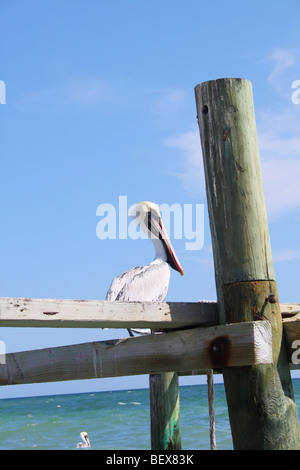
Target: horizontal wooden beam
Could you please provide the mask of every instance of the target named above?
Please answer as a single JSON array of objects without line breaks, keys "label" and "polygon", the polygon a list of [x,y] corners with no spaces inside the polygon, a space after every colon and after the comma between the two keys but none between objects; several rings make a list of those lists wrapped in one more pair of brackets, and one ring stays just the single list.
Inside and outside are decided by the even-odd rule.
[{"label": "horizontal wooden beam", "polygon": [[196,328],[102,342],[96,342],[21,352],[6,354],[6,363],[0,366],[0,385],[20,384],[85,379],[156,373],[172,371],[183,371],[242,366],[272,362],[271,331],[269,322],[260,321],[203,328]]},{"label": "horizontal wooden beam", "polygon": [[204,302],[190,303],[172,302],[168,303],[162,302],[129,302],[93,300],[70,300],[48,299],[4,298],[0,298],[0,327],[23,327],[104,328],[136,328],[169,329],[186,328],[203,325],[213,325],[218,323],[217,302]]},{"label": "horizontal wooden beam", "polygon": [[290,318],[300,313],[300,303],[281,303],[280,306],[281,310],[281,314],[283,318]]},{"label": "horizontal wooden beam", "polygon": [[[98,300],[44,299],[10,298],[0,298],[0,327],[26,327],[101,328],[149,328],[158,330],[169,329],[190,328],[196,326],[219,325],[217,303],[204,301],[191,303],[175,302],[113,302]],[[291,317],[300,311],[300,304],[281,304],[282,317]]]}]

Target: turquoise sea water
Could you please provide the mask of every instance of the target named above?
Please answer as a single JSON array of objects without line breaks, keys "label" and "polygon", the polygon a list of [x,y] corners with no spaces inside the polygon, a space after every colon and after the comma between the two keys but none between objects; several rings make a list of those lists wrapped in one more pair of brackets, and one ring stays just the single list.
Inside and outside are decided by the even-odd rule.
[{"label": "turquoise sea water", "polygon": [[[145,450],[150,449],[150,421],[149,390],[145,389],[135,390],[104,392],[6,399],[0,400],[0,450],[8,449],[73,450],[80,439],[80,432],[88,431],[92,449],[115,450]],[[182,444],[183,450],[194,450],[209,449],[209,423],[206,385],[180,386],[180,413]],[[223,384],[215,384],[215,395],[216,435],[218,449],[232,449],[232,443],[224,388]],[[293,383],[298,413],[300,409],[300,379],[294,379]]]}]

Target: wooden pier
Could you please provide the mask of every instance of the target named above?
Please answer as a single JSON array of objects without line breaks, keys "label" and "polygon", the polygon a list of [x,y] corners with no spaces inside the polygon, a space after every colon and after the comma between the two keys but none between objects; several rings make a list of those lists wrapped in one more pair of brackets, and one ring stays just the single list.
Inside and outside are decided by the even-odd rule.
[{"label": "wooden pier", "polygon": [[[9,385],[98,378],[157,373],[175,371],[183,374],[192,371],[206,373],[207,369],[222,369],[226,367],[248,366],[258,364],[273,363],[271,324],[267,321],[256,321],[219,325],[217,314],[217,303],[150,303],[37,299],[0,298],[0,327],[95,328],[107,328],[112,322],[115,328],[129,328],[132,324],[148,328],[162,323],[164,331],[160,334],[134,337],[48,348],[6,354],[5,363],[0,366],[0,385]],[[282,316],[289,315],[283,321],[284,331],[291,360],[294,351],[292,345],[296,338],[300,338],[300,304],[282,304]],[[148,312],[150,319],[142,321],[141,317]],[[56,312],[49,315],[49,306],[55,307]],[[119,316],[120,308],[123,308],[123,313]],[[198,320],[195,316],[198,310]]]},{"label": "wooden pier", "polygon": [[[229,78],[202,83],[196,87],[196,101],[205,171],[208,205],[212,237],[218,302],[179,303],[113,302],[97,300],[73,300],[6,298],[0,298],[0,327],[107,328],[151,328],[157,334],[20,352],[6,354],[0,366],[0,385],[8,385],[146,374],[152,376],[151,399],[151,431],[152,449],[180,449],[180,430],[178,374],[201,373],[213,370],[223,373],[234,449],[300,449],[299,427],[290,374],[290,369],[300,368],[300,361],[295,361],[295,343],[300,351],[300,304],[281,304],[274,274],[261,175],[251,84],[248,80]],[[155,380],[162,375],[164,380]]]}]

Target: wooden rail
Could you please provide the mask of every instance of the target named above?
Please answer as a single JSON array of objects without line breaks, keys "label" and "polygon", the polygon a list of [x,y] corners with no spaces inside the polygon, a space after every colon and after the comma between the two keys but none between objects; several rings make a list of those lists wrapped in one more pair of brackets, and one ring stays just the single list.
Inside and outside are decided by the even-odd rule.
[{"label": "wooden rail", "polygon": [[0,327],[57,327],[70,328],[136,328],[169,329],[186,328],[198,326],[218,325],[218,315],[216,302],[182,303],[178,302],[171,303],[157,302],[115,302],[96,300],[72,300],[48,299],[4,298],[0,298]]},{"label": "wooden rail", "polygon": [[[18,298],[0,298],[0,327],[11,327],[96,328],[134,328],[171,329],[189,328],[197,326],[210,326],[219,324],[217,303],[204,301],[193,303],[169,302],[113,302],[97,300],[36,299]],[[300,312],[300,303],[288,304],[280,304],[282,318],[291,317]]]},{"label": "wooden rail", "polygon": [[[195,371],[200,372],[211,368],[218,369],[272,362],[271,351],[271,339],[268,322],[260,321],[223,325],[218,324],[217,306],[216,302],[180,303],[156,303],[120,302],[44,299],[0,298],[0,327],[21,327],[114,328],[126,328],[130,327],[149,328],[162,327],[167,332],[160,334],[50,348],[6,354],[6,363],[0,366],[0,385],[81,379],[157,373],[169,370],[185,374]],[[290,359],[294,350],[292,346],[294,341],[300,338],[300,304],[280,304],[284,328]],[[293,368],[300,367],[294,364]]]},{"label": "wooden rail", "polygon": [[196,328],[122,339],[88,343],[6,354],[6,363],[0,366],[0,385],[20,384],[85,379],[157,373],[169,371],[181,371],[241,366],[272,362],[272,339],[270,323],[264,322],[249,322],[241,324],[221,325],[213,327]]}]

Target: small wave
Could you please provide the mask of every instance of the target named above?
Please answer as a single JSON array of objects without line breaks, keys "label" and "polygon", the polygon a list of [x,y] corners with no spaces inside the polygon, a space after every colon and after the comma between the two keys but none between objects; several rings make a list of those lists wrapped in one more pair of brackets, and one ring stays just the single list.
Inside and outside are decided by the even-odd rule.
[{"label": "small wave", "polygon": [[124,402],[118,402],[119,405],[126,405],[126,403]]},{"label": "small wave", "polygon": [[136,405],[141,405],[141,402],[137,402],[133,401],[135,402],[131,402],[131,404]]}]

